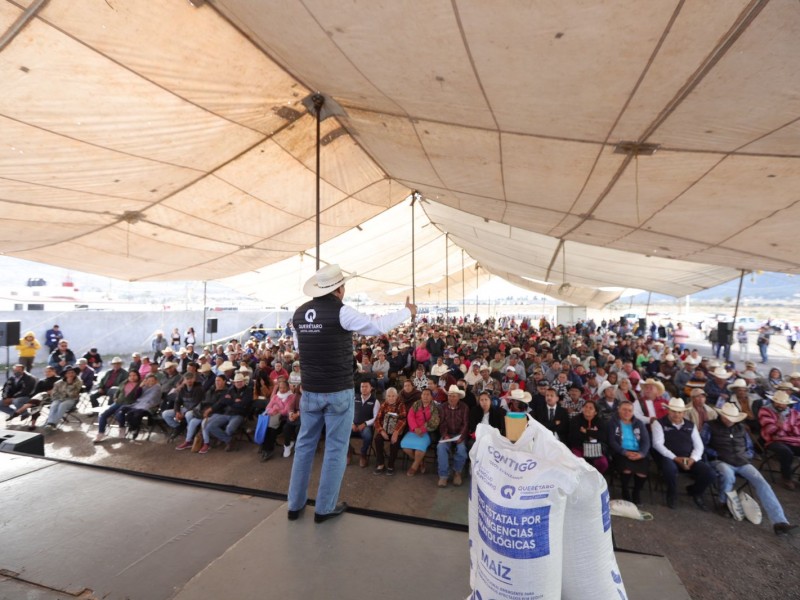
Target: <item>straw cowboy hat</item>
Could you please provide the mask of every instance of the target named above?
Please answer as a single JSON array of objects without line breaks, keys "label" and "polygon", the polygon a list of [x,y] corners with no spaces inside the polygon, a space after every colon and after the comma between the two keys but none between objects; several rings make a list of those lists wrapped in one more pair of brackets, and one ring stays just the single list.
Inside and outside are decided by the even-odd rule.
[{"label": "straw cowboy hat", "polygon": [[672,397],[667,406],[668,410],[672,411],[681,412],[688,410],[688,408],[682,399]]},{"label": "straw cowboy hat", "polygon": [[224,361],[223,363],[219,365],[219,371],[225,372],[223,371],[233,370],[236,368],[234,364],[229,361]]},{"label": "straw cowboy hat", "polygon": [[730,373],[723,368],[719,367],[712,370],[710,374],[714,377],[720,379],[726,380],[730,377]]},{"label": "straw cowboy hat", "polygon": [[464,398],[466,393],[462,390],[456,385],[452,385],[448,388],[447,393],[448,395],[453,394],[458,395],[459,398]]},{"label": "straw cowboy hat", "polygon": [[598,396],[602,396],[603,392],[608,388],[612,388],[616,389],[618,387],[615,385],[610,383],[609,381],[605,380],[600,385],[597,392]]},{"label": "straw cowboy hat", "polygon": [[656,379],[649,378],[642,382],[641,383],[642,386],[648,385],[652,385],[656,386],[659,390],[659,395],[664,394],[665,392],[665,388],[664,384]]},{"label": "straw cowboy hat", "polygon": [[528,393],[528,399],[526,399],[526,393],[522,390],[517,388],[510,392],[510,398],[514,400],[526,403],[529,403],[532,398]]},{"label": "straw cowboy hat", "polygon": [[748,388],[748,386],[744,379],[740,378],[736,378],[734,382],[728,385],[727,389],[732,391],[738,388]]},{"label": "straw cowboy hat", "polygon": [[352,276],[345,277],[342,272],[341,267],[337,264],[332,264],[321,268],[304,284],[303,293],[306,295],[314,298],[323,296],[332,292],[349,280]]},{"label": "straw cowboy hat", "polygon": [[785,406],[796,403],[796,400],[792,399],[785,391],[780,390],[776,391],[772,398],[772,404],[779,404]]},{"label": "straw cowboy hat", "polygon": [[724,417],[734,423],[737,423],[743,421],[747,415],[741,412],[735,404],[726,401],[722,408],[711,407],[717,412],[719,416]]}]

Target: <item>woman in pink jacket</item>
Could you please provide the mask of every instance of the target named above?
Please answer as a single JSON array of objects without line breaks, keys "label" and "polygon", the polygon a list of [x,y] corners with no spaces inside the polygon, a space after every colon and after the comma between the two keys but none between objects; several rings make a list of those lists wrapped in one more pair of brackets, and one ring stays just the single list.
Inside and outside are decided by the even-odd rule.
[{"label": "woman in pink jacket", "polygon": [[413,463],[407,472],[407,476],[413,476],[419,471],[425,472],[423,461],[427,449],[432,441],[430,434],[438,431],[440,419],[438,408],[429,389],[422,390],[421,399],[414,403],[407,413],[407,423],[408,431],[401,441],[401,447],[406,454],[413,459]]},{"label": "woman in pink jacket", "polygon": [[784,390],[778,390],[773,396],[771,405],[762,407],[757,414],[761,428],[760,434],[764,440],[767,449],[774,452],[779,460],[784,487],[791,490],[795,489],[796,485],[791,479],[792,471],[791,467],[795,456],[800,456],[800,412],[790,409],[790,405],[796,403]]},{"label": "woman in pink jacket", "polygon": [[261,446],[261,458],[262,462],[270,459],[274,454],[275,446],[277,438],[284,424],[289,417],[290,412],[294,412],[298,411],[296,394],[292,393],[286,378],[280,377],[275,387],[270,401],[265,409],[264,414],[270,416],[270,421],[264,441]]}]

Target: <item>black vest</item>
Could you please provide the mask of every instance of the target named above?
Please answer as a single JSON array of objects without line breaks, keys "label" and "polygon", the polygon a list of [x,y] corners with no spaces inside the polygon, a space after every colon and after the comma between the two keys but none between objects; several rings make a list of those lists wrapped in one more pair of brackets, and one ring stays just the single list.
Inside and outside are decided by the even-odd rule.
[{"label": "black vest", "polygon": [[352,340],[352,333],[344,329],[340,323],[340,311],[343,305],[341,301],[331,294],[313,299],[299,307],[294,314],[292,322],[298,339],[303,390],[311,392],[320,393],[330,393],[353,389],[354,383]]},{"label": "black vest", "polygon": [[362,403],[362,398],[360,393],[355,396],[355,406],[354,419],[353,421],[355,425],[359,425],[374,418],[374,410],[376,399],[374,395],[370,395],[367,401]]},{"label": "black vest", "polygon": [[733,466],[742,466],[748,464],[749,460],[746,453],[746,443],[745,436],[748,435],[741,423],[734,424],[732,427],[728,427],[719,420],[713,420],[708,423],[711,435],[710,445],[717,453],[720,460]]},{"label": "black vest", "polygon": [[680,430],[671,422],[668,415],[659,420],[664,433],[664,443],[665,447],[677,456],[685,457],[689,457],[693,451],[692,434],[694,429],[694,425],[691,421],[684,419]]}]

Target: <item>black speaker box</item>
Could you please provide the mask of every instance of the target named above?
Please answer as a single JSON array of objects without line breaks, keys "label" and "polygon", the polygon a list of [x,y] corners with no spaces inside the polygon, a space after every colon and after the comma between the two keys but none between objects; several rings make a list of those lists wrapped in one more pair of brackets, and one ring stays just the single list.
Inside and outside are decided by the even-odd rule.
[{"label": "black speaker box", "polygon": [[647,319],[645,318],[639,318],[639,325],[638,330],[644,335],[648,334],[647,333]]},{"label": "black speaker box", "polygon": [[721,344],[725,344],[731,341],[730,339],[732,336],[733,328],[733,324],[729,322],[718,322],[718,342]]},{"label": "black speaker box", "polygon": [[0,322],[0,347],[16,346],[19,342],[21,336],[20,327],[20,321],[7,321],[3,322]]},{"label": "black speaker box", "polygon": [[217,333],[217,327],[218,319],[216,318],[210,318],[212,319],[207,319],[207,328],[206,333],[211,334]]},{"label": "black speaker box", "polygon": [[43,435],[39,433],[9,430],[0,431],[0,451],[11,451],[40,456],[45,456],[44,447],[44,439]]}]

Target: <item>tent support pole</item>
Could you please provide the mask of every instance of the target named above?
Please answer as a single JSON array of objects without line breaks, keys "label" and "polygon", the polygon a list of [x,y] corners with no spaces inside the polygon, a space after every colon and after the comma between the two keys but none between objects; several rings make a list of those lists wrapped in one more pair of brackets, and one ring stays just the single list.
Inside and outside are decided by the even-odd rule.
[{"label": "tent support pole", "polygon": [[448,254],[449,246],[449,235],[447,232],[445,235],[445,248],[446,270],[446,279],[445,283],[446,287],[446,315],[445,313],[446,322],[449,321],[449,258]]},{"label": "tent support pole", "polygon": [[312,98],[316,120],[316,270],[320,270],[320,241],[321,237],[320,232],[321,201],[320,198],[320,178],[321,180],[320,165],[321,131],[321,111],[326,98],[321,94],[314,94]]},{"label": "tent support pole", "polygon": [[465,283],[464,260],[464,251],[462,248],[461,252],[462,272],[462,320],[466,321],[465,304]]},{"label": "tent support pole", "polygon": [[205,345],[205,339],[207,327],[207,283],[205,280],[203,283],[204,294],[203,295],[203,334],[202,341],[204,347]]},{"label": "tent support pole", "polygon": [[411,212],[412,216],[411,221],[411,232],[412,250],[411,254],[412,264],[412,303],[416,304],[415,291],[416,293],[415,276],[415,206],[416,202],[419,198],[419,193],[415,190],[412,194],[411,203]]},{"label": "tent support pole", "polygon": [[23,12],[19,16],[16,20],[0,38],[0,51],[4,50],[15,38],[22,30],[37,14],[47,4],[49,0],[36,0]]},{"label": "tent support pole", "polygon": [[742,269],[740,275],[738,288],[735,307],[733,319],[734,327],[737,319],[743,283],[743,280],[745,275],[745,271],[746,270]]}]

